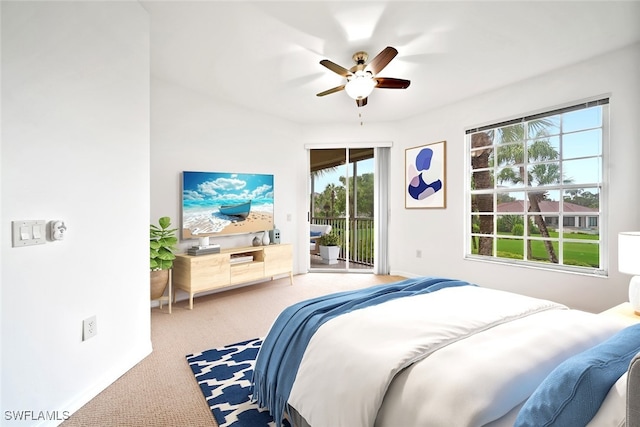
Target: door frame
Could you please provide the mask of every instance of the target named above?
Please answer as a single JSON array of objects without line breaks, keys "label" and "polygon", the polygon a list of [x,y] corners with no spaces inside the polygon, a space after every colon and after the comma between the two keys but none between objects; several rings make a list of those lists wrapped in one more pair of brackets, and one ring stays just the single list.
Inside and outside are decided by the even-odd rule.
[{"label": "door frame", "polygon": [[[389,274],[388,259],[388,234],[385,227],[381,227],[379,223],[381,215],[387,219],[389,210],[388,201],[388,194],[389,188],[388,181],[390,166],[388,152],[393,145],[390,141],[372,142],[328,143],[308,143],[303,146],[307,152],[307,194],[306,199],[307,213],[306,236],[310,235],[309,230],[311,215],[309,208],[311,204],[311,193],[312,189],[311,180],[311,149],[353,149],[374,148],[374,154],[374,264],[373,269],[359,269],[347,268],[338,270],[329,268],[311,268],[308,245],[305,246],[306,272],[323,272],[330,271],[335,272]],[[380,148],[389,148],[384,162],[380,162],[378,154]],[[381,197],[380,191],[386,191],[387,194]],[[347,215],[349,215],[349,206],[347,202]],[[345,151],[345,161],[348,155]],[[382,169],[384,173],[378,173]],[[384,203],[382,207],[379,202]],[[381,180],[388,180],[382,183]]]}]

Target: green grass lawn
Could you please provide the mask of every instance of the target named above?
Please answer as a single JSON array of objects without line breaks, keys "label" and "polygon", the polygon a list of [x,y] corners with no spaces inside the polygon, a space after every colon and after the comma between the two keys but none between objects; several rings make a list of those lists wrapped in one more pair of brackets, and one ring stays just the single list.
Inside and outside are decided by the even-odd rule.
[{"label": "green grass lawn", "polygon": [[[599,245],[595,244],[575,242],[565,242],[563,246],[564,250],[563,255],[563,260],[565,265],[572,265],[599,268]],[[523,259],[525,241],[520,240],[504,239],[499,238],[497,242],[497,248],[499,256],[504,258]],[[540,261],[548,261],[548,255],[543,242],[534,240],[531,246],[533,259]],[[565,234],[565,238],[585,240],[598,240],[598,236],[594,235],[580,234]],[[552,242],[558,256],[558,242]],[[551,237],[557,237],[558,233],[550,233]]]}]

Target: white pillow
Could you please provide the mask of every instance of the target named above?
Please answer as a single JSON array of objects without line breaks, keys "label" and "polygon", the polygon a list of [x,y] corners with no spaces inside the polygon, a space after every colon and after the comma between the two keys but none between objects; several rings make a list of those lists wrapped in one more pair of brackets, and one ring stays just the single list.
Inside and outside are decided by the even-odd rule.
[{"label": "white pillow", "polygon": [[624,427],[626,419],[626,402],[627,380],[627,373],[624,373],[611,388],[605,398],[597,413],[587,425],[587,427]]}]

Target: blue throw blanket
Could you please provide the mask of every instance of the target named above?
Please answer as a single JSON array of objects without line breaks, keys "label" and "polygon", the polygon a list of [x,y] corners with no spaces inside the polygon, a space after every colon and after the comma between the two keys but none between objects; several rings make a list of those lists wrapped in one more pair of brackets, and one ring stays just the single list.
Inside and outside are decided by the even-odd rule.
[{"label": "blue throw blanket", "polygon": [[287,308],[281,313],[272,326],[259,351],[253,375],[253,398],[261,406],[269,409],[277,426],[281,425],[286,405],[300,364],[308,343],[315,332],[321,325],[339,315],[399,298],[429,293],[447,287],[471,285],[467,282],[451,279],[428,277],[421,277],[404,280],[396,283],[380,285],[360,290],[336,293],[300,302]]}]

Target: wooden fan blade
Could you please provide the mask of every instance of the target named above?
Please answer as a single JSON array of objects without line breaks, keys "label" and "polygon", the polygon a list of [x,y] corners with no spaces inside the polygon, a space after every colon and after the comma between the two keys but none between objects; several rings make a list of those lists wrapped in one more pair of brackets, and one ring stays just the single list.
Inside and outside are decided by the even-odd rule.
[{"label": "wooden fan blade", "polygon": [[356,103],[358,107],[362,107],[366,105],[367,105],[367,99],[369,98],[362,98],[360,99],[356,99]]},{"label": "wooden fan blade", "polygon": [[344,90],[345,86],[346,85],[341,85],[327,90],[319,93],[316,95],[319,97],[323,96],[337,92]]},{"label": "wooden fan blade", "polygon": [[345,68],[329,60],[325,59],[320,61],[320,64],[324,66],[330,70],[344,77],[350,76],[351,72]]},{"label": "wooden fan blade", "polygon": [[373,75],[376,75],[385,68],[388,64],[399,52],[394,48],[389,46],[384,49],[367,65],[367,69],[371,71]]},{"label": "wooden fan blade", "polygon": [[406,89],[410,85],[410,81],[408,80],[393,78],[378,77],[373,79],[376,80],[376,88],[400,89]]}]

